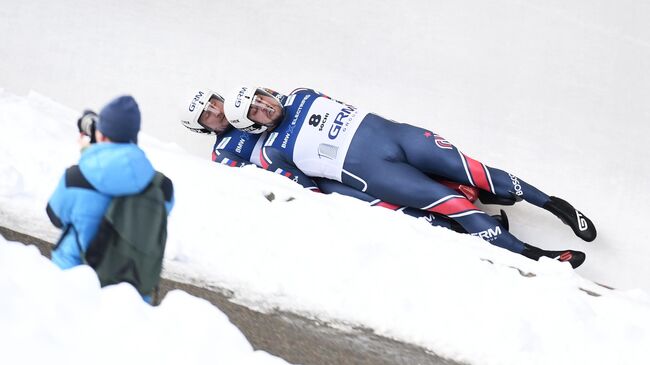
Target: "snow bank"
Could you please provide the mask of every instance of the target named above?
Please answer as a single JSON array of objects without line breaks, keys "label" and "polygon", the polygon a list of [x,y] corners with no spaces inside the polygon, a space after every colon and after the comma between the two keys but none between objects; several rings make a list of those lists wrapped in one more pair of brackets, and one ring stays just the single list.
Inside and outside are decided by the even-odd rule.
[{"label": "snow bank", "polygon": [[0,363],[95,364],[138,363],[165,364],[287,364],[282,360],[263,352],[254,350],[239,330],[229,322],[227,317],[208,302],[177,290],[169,293],[158,307],[152,307],[145,303],[134,288],[125,283],[100,289],[96,274],[87,266],[81,266],[63,272],[39,253],[36,248],[9,241],[0,236],[0,349]]}]

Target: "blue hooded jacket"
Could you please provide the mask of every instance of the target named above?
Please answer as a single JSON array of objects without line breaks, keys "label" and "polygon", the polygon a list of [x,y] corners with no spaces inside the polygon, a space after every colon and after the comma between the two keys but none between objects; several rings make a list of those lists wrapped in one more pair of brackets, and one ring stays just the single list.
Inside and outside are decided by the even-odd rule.
[{"label": "blue hooded jacket", "polygon": [[[90,242],[97,232],[101,220],[113,196],[129,195],[141,192],[153,179],[155,170],[143,151],[136,144],[126,143],[96,143],[87,148],[82,155],[79,164],[67,169],[48,203],[47,212],[53,224],[65,230],[58,245],[52,253],[52,261],[61,268],[65,269],[82,264],[79,246],[85,253]],[[166,207],[169,215],[174,203],[172,181],[166,178],[163,187],[165,191]]]}]

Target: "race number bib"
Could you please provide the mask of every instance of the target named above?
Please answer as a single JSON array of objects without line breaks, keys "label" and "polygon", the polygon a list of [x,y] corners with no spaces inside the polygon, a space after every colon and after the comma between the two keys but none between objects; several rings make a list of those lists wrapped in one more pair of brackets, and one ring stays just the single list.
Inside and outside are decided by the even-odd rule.
[{"label": "race number bib", "polygon": [[318,97],[312,104],[305,114],[303,123],[294,147],[293,159],[297,167],[310,176],[324,177],[340,181],[342,167],[351,141],[353,136],[367,112],[361,111],[357,108],[325,97]]}]

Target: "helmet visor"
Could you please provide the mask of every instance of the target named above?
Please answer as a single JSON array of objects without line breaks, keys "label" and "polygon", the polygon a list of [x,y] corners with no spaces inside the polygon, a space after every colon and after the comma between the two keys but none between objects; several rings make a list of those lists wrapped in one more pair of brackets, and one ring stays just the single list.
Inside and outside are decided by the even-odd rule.
[{"label": "helmet visor", "polygon": [[224,110],[223,98],[218,95],[213,94],[205,105],[198,119],[199,124],[206,129],[219,134],[229,127],[229,123],[225,117]]},{"label": "helmet visor", "polygon": [[282,113],[282,107],[275,97],[262,89],[258,88],[255,93],[247,112],[247,117],[252,121],[267,126],[273,126],[278,120]]}]

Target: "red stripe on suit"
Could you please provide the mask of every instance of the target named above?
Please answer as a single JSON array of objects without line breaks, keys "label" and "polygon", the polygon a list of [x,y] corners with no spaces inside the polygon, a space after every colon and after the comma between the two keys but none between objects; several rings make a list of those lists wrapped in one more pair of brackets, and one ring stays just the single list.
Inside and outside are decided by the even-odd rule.
[{"label": "red stripe on suit", "polygon": [[265,157],[263,151],[263,147],[260,151],[260,162],[262,166],[262,168],[267,169],[268,169],[269,165],[269,164],[265,159]]},{"label": "red stripe on suit", "polygon": [[458,197],[454,197],[439,204],[427,210],[445,215],[455,214],[471,210],[479,210],[472,203],[465,198]]},{"label": "red stripe on suit", "polygon": [[387,202],[382,201],[378,203],[373,206],[378,206],[386,208],[392,210],[396,210],[400,208],[400,206],[392,204]]},{"label": "red stripe on suit", "polygon": [[475,185],[480,189],[492,192],[488,178],[486,173],[485,166],[481,163],[465,155],[463,155],[467,162],[470,173]]}]

